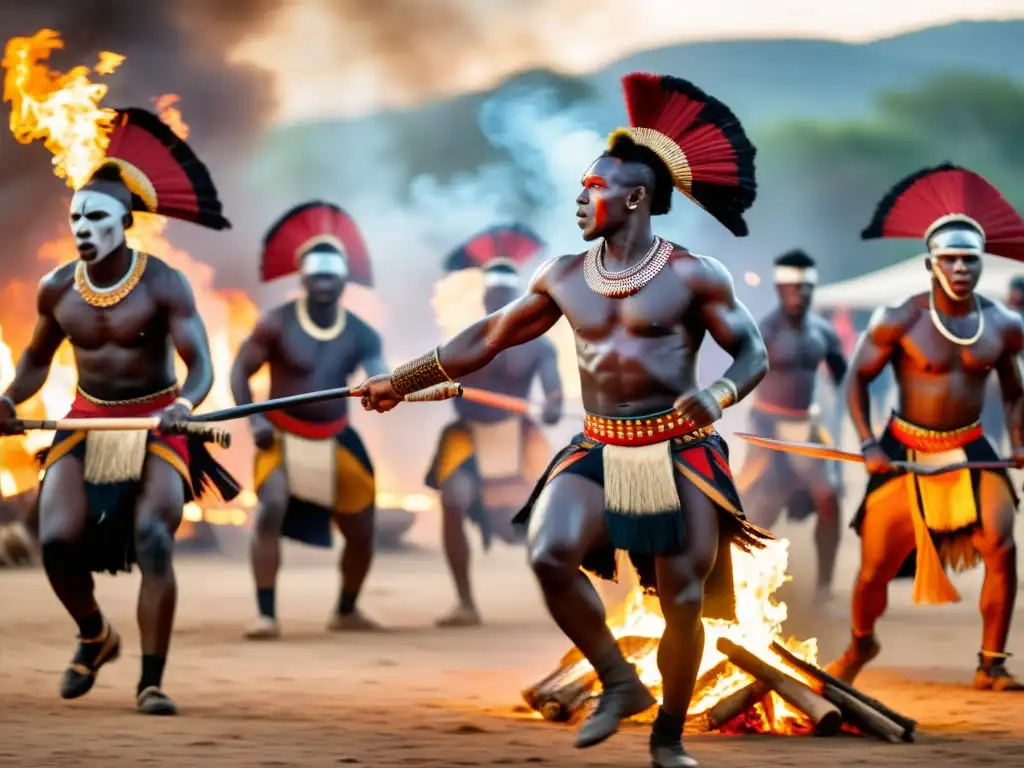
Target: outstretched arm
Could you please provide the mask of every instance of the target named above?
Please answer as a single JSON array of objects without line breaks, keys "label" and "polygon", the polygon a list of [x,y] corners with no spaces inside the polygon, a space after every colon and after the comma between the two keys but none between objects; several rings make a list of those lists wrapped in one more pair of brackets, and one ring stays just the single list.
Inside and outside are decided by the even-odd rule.
[{"label": "outstretched arm", "polygon": [[851,361],[847,391],[847,400],[851,418],[861,442],[867,443],[874,440],[871,423],[869,386],[891,360],[907,328],[909,305],[899,307],[879,308],[872,317],[867,328],[858,341]]},{"label": "outstretched arm", "polygon": [[[758,325],[748,310],[736,297],[732,278],[724,266],[716,260],[703,257],[704,269],[695,287],[695,292],[698,298],[700,315],[709,334],[720,347],[733,358],[733,362],[723,375],[723,379],[731,383],[736,390],[732,395],[737,402],[749,394],[769,371],[768,353]],[[734,403],[726,402],[722,405],[730,405]]]},{"label": "outstretched arm", "polygon": [[12,407],[29,399],[41,389],[47,378],[51,364],[57,350],[66,337],[53,314],[57,303],[66,287],[60,277],[55,273],[51,273],[41,281],[37,295],[37,321],[30,342],[23,352],[18,362],[14,377],[3,396]]},{"label": "outstretched arm", "polygon": [[173,270],[169,276],[165,299],[169,312],[169,334],[176,351],[186,365],[187,373],[185,381],[181,388],[181,398],[188,401],[193,408],[199,406],[209,394],[213,383],[213,368],[208,336],[203,322],[199,314],[192,289],[184,275],[179,270]]},{"label": "outstretched arm", "polygon": [[561,316],[561,310],[548,293],[548,275],[557,260],[552,260],[540,268],[526,293],[500,310],[471,325],[445,344],[411,362],[397,367],[389,377],[375,377],[364,384],[363,405],[366,410],[388,411],[406,395],[448,381],[455,380],[484,367],[504,350],[538,338],[553,326]]}]

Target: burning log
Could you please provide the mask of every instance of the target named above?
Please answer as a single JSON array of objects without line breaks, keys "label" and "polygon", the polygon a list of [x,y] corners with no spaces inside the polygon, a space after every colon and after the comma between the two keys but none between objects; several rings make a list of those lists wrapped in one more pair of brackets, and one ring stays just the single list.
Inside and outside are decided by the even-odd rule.
[{"label": "burning log", "polygon": [[[575,719],[583,712],[594,695],[598,680],[596,673],[580,652],[573,647],[562,659],[558,669],[536,684],[521,692],[525,703],[549,721],[566,722]],[[620,650],[627,659],[643,658],[658,646],[658,638],[628,636],[617,639]]]},{"label": "burning log", "polygon": [[749,651],[726,638],[722,636],[717,643],[718,650],[727,656],[732,663],[772,689],[787,702],[801,711],[813,721],[816,735],[829,736],[840,732],[843,720],[842,714],[838,708],[805,684],[771,666]]},{"label": "burning log", "polygon": [[[754,681],[720,700],[704,711],[696,714],[687,716],[684,729],[686,733],[694,734],[699,733],[706,733],[720,729],[728,723],[747,712],[766,696],[770,689],[768,685],[759,681]],[[695,687],[698,693],[701,689]]]},{"label": "burning log", "polygon": [[812,678],[819,684],[822,695],[841,709],[846,719],[859,729],[889,741],[913,741],[917,722],[892,710],[882,703],[828,673],[816,666],[797,657],[776,641],[771,649],[789,665]]}]

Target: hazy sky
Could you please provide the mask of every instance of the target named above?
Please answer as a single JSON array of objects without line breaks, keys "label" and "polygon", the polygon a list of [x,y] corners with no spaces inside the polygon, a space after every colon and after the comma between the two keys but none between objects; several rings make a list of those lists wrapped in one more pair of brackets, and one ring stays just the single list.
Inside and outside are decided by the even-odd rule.
[{"label": "hazy sky", "polygon": [[243,41],[233,52],[236,61],[256,63],[276,73],[281,121],[336,115],[363,114],[387,107],[409,106],[436,98],[492,86],[508,74],[527,67],[544,66],[571,73],[588,72],[636,51],[682,41],[746,37],[819,37],[857,43],[951,21],[1024,18],[1024,0],[732,0],[692,3],[682,0],[288,0],[278,12],[268,17],[263,30]]}]

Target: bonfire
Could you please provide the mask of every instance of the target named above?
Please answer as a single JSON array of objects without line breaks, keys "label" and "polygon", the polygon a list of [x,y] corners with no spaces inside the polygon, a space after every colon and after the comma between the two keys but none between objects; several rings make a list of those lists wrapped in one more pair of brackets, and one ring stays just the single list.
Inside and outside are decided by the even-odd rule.
[{"label": "bonfire", "polygon": [[[912,741],[915,723],[817,667],[817,641],[782,637],[782,628],[787,612],[786,604],[775,600],[773,593],[787,581],[788,541],[778,539],[759,552],[733,550],[736,596],[736,621],[704,620],[706,643],[685,728],[690,734],[706,732],[834,735],[842,731],[871,734],[889,742]],[[524,701],[541,716],[552,721],[575,721],[585,715],[601,690],[593,668],[575,648],[564,656],[555,671],[523,692]],[[656,661],[658,641],[666,626],[655,599],[635,589],[609,624],[625,656],[636,666],[642,680],[660,700],[661,680]],[[652,710],[637,719],[651,718]]]}]

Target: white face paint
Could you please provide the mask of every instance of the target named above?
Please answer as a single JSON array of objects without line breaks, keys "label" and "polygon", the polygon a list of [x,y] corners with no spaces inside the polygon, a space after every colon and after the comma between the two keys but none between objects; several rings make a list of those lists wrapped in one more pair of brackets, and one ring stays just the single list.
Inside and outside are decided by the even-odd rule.
[{"label": "white face paint", "polygon": [[301,273],[305,276],[323,274],[334,275],[344,279],[349,275],[347,261],[344,255],[336,251],[316,251],[303,256],[301,264]]},{"label": "white face paint", "polygon": [[70,225],[81,258],[87,262],[94,263],[103,259],[123,243],[125,239],[123,220],[128,211],[120,201],[113,197],[93,190],[78,190],[73,196],[70,208]]}]

